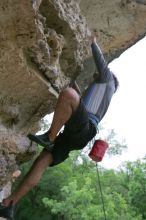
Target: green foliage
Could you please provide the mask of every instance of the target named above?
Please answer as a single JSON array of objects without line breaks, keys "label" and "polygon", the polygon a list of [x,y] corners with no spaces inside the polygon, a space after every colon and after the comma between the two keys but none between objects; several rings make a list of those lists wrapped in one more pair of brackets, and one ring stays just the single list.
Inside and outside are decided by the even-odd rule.
[{"label": "green foliage", "polygon": [[135,206],[137,212],[141,213],[143,217],[143,219],[146,219],[146,158],[144,158],[143,161],[138,160],[134,162],[127,162],[125,165],[127,177],[127,179],[129,182],[128,186],[129,188],[129,198],[131,205],[132,203],[134,207]]},{"label": "green foliage", "polygon": [[106,138],[107,141],[110,147],[109,148],[107,153],[109,153],[107,154],[111,156],[116,155],[121,155],[124,149],[125,151],[127,148],[125,141],[126,140],[119,141],[117,140],[115,131],[114,131],[112,128]]},{"label": "green foliage", "polygon": [[61,215],[59,216],[64,216],[64,219],[81,219],[79,220],[98,219],[99,217],[99,213],[97,209],[97,206],[94,200],[96,200],[94,198],[95,190],[91,188],[91,181],[92,180],[87,177],[84,179],[85,183],[84,187],[79,186],[79,185],[76,180],[74,180],[67,185],[62,187],[61,190],[61,201],[54,200],[46,198],[43,199],[44,204],[45,204],[51,208],[52,213],[57,214]]},{"label": "green foliage", "polygon": [[[42,178],[39,184],[21,200],[17,208],[16,220],[60,220],[104,220],[103,206],[101,198],[100,190],[98,181],[97,168],[93,162],[89,160],[87,156],[82,152],[78,151],[75,151],[71,153],[69,158],[63,163],[52,168],[48,168]],[[117,171],[113,170],[108,170],[98,165],[98,167],[102,189],[106,215],[108,220],[142,220],[146,219],[146,180],[146,165],[145,161],[128,162],[122,169]],[[24,165],[20,168],[24,174],[26,173],[33,161]],[[114,133],[110,133],[109,139],[113,145],[118,147],[118,142],[114,142],[115,138]],[[111,152],[114,154],[119,152],[116,150]],[[39,147],[38,154],[41,150],[41,147]]]},{"label": "green foliage", "polygon": [[50,123],[48,119],[44,118],[42,119],[41,120],[41,129],[42,133],[47,132],[45,131],[49,130],[51,124]]}]

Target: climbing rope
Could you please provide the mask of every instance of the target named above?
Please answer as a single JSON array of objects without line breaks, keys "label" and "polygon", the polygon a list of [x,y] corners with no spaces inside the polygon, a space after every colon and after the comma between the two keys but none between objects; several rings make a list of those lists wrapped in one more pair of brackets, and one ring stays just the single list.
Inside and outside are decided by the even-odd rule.
[{"label": "climbing rope", "polygon": [[104,220],[107,220],[106,215],[105,206],[103,196],[102,189],[101,185],[99,171],[97,162],[96,165],[98,180],[99,187],[101,198],[102,204],[104,216]]}]

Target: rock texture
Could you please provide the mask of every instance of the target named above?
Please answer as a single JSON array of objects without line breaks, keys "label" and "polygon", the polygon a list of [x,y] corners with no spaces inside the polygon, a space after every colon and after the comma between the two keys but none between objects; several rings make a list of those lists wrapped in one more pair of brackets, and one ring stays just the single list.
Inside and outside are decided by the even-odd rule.
[{"label": "rock texture", "polygon": [[119,56],[122,52],[142,38],[146,33],[146,0],[109,0],[32,0],[23,1],[21,0],[1,0],[0,3],[0,165],[0,190],[4,187],[7,182],[11,181],[13,172],[17,169],[17,165],[29,159],[35,152],[35,145],[31,146],[29,141],[25,135],[29,132],[35,132],[39,130],[39,122],[42,117],[53,111],[57,97],[60,91],[69,84],[70,80],[77,78],[79,85],[83,88],[88,84],[94,70],[94,66],[89,53],[89,45],[88,38],[91,32],[98,36],[99,43],[108,61],[110,61]]},{"label": "rock texture", "polygon": [[[87,24],[91,31],[94,32],[98,39],[99,44],[103,51],[106,58],[109,62],[116,58],[120,56],[120,54],[145,36],[146,36],[146,28],[145,24],[146,20],[146,0],[109,0],[111,1],[105,0],[89,0],[91,1],[84,0],[80,0],[80,6],[82,14],[86,17]],[[87,59],[85,63],[85,67],[83,72],[80,75],[78,79],[79,84],[84,86],[90,79],[92,75],[92,71],[89,70],[93,69],[94,70],[91,59]],[[82,83],[81,80],[83,77],[84,81]]]},{"label": "rock texture", "polygon": [[35,146],[30,146],[30,143],[26,136],[27,132],[36,132],[39,128],[39,120],[48,113],[52,112],[59,92],[63,88],[70,82],[71,77],[74,77],[76,69],[81,67],[82,63],[88,52],[86,39],[89,33],[85,20],[80,14],[80,10],[78,4],[73,1],[50,1],[46,0],[42,1],[24,1],[14,0],[13,2],[8,0],[2,0],[0,3],[0,53],[0,108],[0,149],[0,187],[2,188],[12,178],[12,174],[17,168],[17,164],[29,159],[35,152]]}]

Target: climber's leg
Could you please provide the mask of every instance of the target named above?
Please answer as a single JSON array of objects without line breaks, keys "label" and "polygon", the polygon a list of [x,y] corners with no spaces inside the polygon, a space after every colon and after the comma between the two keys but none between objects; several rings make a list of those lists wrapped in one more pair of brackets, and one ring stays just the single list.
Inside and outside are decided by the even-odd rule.
[{"label": "climber's leg", "polygon": [[66,89],[62,91],[59,97],[54,114],[53,120],[51,126],[49,133],[49,137],[51,141],[55,140],[57,134],[65,123],[69,120],[72,115],[77,109],[79,105],[80,101],[80,97],[74,89],[69,87],[69,88]]},{"label": "climber's leg", "polygon": [[45,150],[44,149],[38,157],[33,164],[31,168],[18,187],[9,197],[3,200],[2,205],[8,207],[6,206],[10,206],[9,205],[12,200],[14,205],[28,192],[37,184],[46,168],[50,165],[52,164],[53,160],[52,154],[49,152]]},{"label": "climber's leg", "polygon": [[72,88],[69,87],[62,91],[59,96],[55,110],[53,120],[50,128],[48,132],[44,135],[35,135],[29,134],[28,137],[33,141],[34,141],[43,146],[47,149],[50,148],[47,146],[51,146],[52,148],[52,143],[55,139],[57,135],[57,134],[65,123],[69,120],[73,113],[75,112],[79,105],[80,101],[80,97],[76,91]]}]

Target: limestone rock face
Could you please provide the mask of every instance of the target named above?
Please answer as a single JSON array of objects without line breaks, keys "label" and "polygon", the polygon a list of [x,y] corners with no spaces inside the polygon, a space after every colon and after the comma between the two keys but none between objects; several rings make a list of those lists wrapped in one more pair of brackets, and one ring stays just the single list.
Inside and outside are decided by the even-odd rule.
[{"label": "limestone rock face", "polygon": [[82,13],[86,18],[88,26],[92,30],[97,34],[99,43],[103,49],[104,53],[109,55],[108,59],[113,60],[115,57],[120,55],[123,51],[131,46],[135,43],[140,39],[144,37],[146,33],[145,25],[146,17],[146,0],[109,0],[111,1],[103,0],[95,0],[85,1],[80,1],[80,6]]},{"label": "limestone rock face", "polygon": [[48,113],[52,112],[56,102],[56,98],[61,89],[65,87],[69,84],[70,80],[75,74],[77,68],[81,68],[84,58],[88,55],[87,39],[89,32],[85,19],[81,15],[79,7],[76,1],[55,1],[43,0],[23,1],[15,0],[13,1],[5,0],[0,1],[0,89],[0,176],[0,187],[2,188],[12,178],[12,174],[17,168],[17,164],[27,160],[35,153],[35,146],[32,146],[26,135],[29,132],[36,132],[39,128],[39,120]]},{"label": "limestone rock face", "polygon": [[53,111],[59,92],[68,85],[71,80],[76,78],[82,89],[88,84],[94,69],[93,61],[91,61],[91,57],[89,43],[88,39],[92,31],[98,37],[98,41],[108,61],[112,60],[118,56],[125,50],[143,37],[146,33],[145,23],[146,23],[146,0],[109,0],[32,0],[23,1],[17,0],[1,0],[0,3],[0,165],[0,189],[2,189],[7,182],[11,181],[13,172],[17,169],[17,164],[21,163],[29,159],[35,152],[35,145],[32,145],[26,136],[28,132],[35,132],[39,130],[39,122],[42,117]]}]

